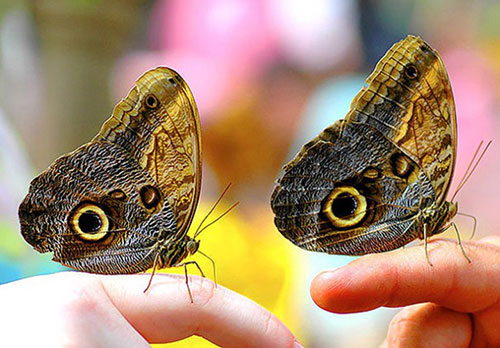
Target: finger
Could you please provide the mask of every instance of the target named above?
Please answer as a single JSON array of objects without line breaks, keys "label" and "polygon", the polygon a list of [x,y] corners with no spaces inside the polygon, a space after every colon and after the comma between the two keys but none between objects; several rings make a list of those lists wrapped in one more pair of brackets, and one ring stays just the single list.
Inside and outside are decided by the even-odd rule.
[{"label": "finger", "polygon": [[405,308],[394,317],[390,324],[386,340],[384,343],[386,347],[470,347],[472,336],[472,321],[468,314],[456,312],[434,304],[428,303],[410,306]]},{"label": "finger", "polygon": [[487,243],[498,246],[500,247],[500,236],[488,236],[481,239],[480,242],[485,243]]},{"label": "finger", "polygon": [[176,341],[194,335],[199,335],[218,345],[227,347],[294,347],[294,337],[287,327],[271,313],[252,301],[221,286],[215,287],[213,282],[205,278],[190,277],[189,285],[194,300],[191,304],[184,276],[160,274],[156,276],[150,289],[145,294],[143,291],[148,281],[149,274],[129,276],[106,276],[100,278],[105,289],[112,302],[137,331],[150,342],[155,343]]},{"label": "finger", "polygon": [[500,313],[500,301],[498,301],[496,305],[489,307],[484,310],[474,313],[474,330],[473,341],[470,347],[500,347],[500,327],[499,323]]},{"label": "finger", "polygon": [[[129,323],[110,301],[96,276],[89,274],[74,272],[61,272],[61,273],[32,277],[12,282],[0,286],[0,307],[2,311],[0,318],[0,326],[2,330],[0,337],[0,347],[18,347],[21,340],[23,346],[53,347],[74,346],[76,341],[80,347],[149,347],[148,343]],[[26,334],[27,327],[30,333]]]},{"label": "finger", "polygon": [[435,240],[429,244],[429,258],[433,265],[432,268],[427,262],[423,246],[415,247],[386,253],[364,256],[339,269],[322,272],[312,281],[311,294],[316,304],[329,311],[343,313],[366,311],[382,306],[396,307],[425,302],[433,302],[458,311],[473,312],[486,308],[497,301],[500,284],[500,247],[491,243],[481,242],[463,242],[464,248],[472,263],[468,263],[461,253],[460,249],[456,242],[447,240]]}]

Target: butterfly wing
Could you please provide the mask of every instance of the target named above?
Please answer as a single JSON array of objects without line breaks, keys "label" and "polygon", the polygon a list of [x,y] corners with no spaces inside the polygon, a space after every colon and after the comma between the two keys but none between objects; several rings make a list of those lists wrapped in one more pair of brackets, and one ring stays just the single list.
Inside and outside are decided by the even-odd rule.
[{"label": "butterfly wing", "polygon": [[392,142],[419,165],[431,181],[437,198],[438,206],[446,197],[454,171],[456,152],[456,120],[454,100],[450,83],[446,69],[438,53],[418,37],[408,36],[407,38],[395,44],[378,63],[374,71],[367,80],[368,87],[364,87],[353,100],[351,110],[346,118],[347,122],[363,122],[369,124],[381,132]]},{"label": "butterfly wing", "polygon": [[125,149],[153,179],[161,193],[167,199],[176,219],[179,234],[185,234],[191,223],[199,200],[201,177],[201,138],[199,116],[194,98],[188,86],[179,74],[169,68],[161,67],[146,73],[137,80],[136,85],[129,93],[115,108],[113,114],[103,125],[99,133],[92,141],[104,141],[113,143]]},{"label": "butterfly wing", "polygon": [[200,133],[198,116],[194,100],[187,86],[180,76],[167,68],[156,68],[140,77],[131,91],[115,108],[112,115],[105,123],[100,132],[93,140],[74,151],[59,158],[31,182],[29,191],[19,208],[22,236],[39,252],[53,251],[55,260],[79,270],[97,273],[135,273],[150,268],[161,243],[166,244],[170,241],[177,241],[184,236],[194,213],[198,199],[201,174],[200,165]]},{"label": "butterfly wing", "polygon": [[394,249],[418,237],[419,212],[424,207],[443,199],[447,192],[454,167],[456,122],[451,88],[442,62],[437,53],[419,38],[410,36],[393,46],[381,60],[367,80],[368,85],[357,94],[345,119],[328,128],[306,145],[284,169],[271,198],[271,205],[276,216],[275,223],[282,234],[296,244],[306,249],[334,253],[355,255]]}]

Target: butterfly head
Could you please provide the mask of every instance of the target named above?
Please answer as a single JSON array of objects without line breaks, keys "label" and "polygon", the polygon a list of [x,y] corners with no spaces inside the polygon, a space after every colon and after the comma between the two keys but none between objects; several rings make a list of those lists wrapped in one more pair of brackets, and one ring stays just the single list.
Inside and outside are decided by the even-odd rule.
[{"label": "butterfly head", "polygon": [[440,209],[442,211],[440,214],[441,226],[447,226],[450,221],[456,216],[458,209],[458,203],[456,202],[445,201],[442,205]]},{"label": "butterfly head", "polygon": [[192,255],[198,251],[200,242],[199,240],[190,239],[187,243],[186,246],[186,248],[189,254]]}]

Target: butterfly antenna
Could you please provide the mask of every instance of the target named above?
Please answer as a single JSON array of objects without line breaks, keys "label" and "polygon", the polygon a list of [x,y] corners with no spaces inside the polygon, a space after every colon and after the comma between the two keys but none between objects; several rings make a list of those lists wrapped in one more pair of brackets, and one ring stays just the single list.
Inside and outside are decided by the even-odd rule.
[{"label": "butterfly antenna", "polygon": [[490,140],[482,151],[477,160],[476,162],[475,159],[481,148],[483,143],[483,141],[481,141],[463,177],[453,195],[451,201],[455,201],[454,200],[459,191],[463,188],[465,184],[469,179],[477,167],[479,163],[482,159],[484,155],[491,144],[493,142]]},{"label": "butterfly antenna", "polygon": [[199,231],[206,220],[211,214],[227,192],[232,184],[230,182],[223,191],[212,207],[207,214],[202,220],[197,229],[194,235],[196,237],[199,233]]},{"label": "butterfly antenna", "polygon": [[462,185],[465,178],[468,175],[469,171],[471,168],[479,151],[479,149],[482,147],[483,141],[482,139],[472,158],[469,163],[467,168],[461,180],[457,186],[458,187],[460,187]]},{"label": "butterfly antenna", "polygon": [[194,236],[195,239],[201,232],[202,232],[210,226],[217,222],[219,220],[223,217],[239,204],[239,202],[236,202],[222,214],[214,220],[205,226],[201,229],[198,229]]}]

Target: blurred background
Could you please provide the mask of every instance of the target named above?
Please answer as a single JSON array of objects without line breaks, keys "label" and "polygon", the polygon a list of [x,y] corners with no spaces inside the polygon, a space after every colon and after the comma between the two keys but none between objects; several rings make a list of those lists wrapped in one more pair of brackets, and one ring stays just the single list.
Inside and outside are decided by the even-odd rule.
[{"label": "blurred background", "polygon": [[[237,201],[241,202],[237,208],[201,235],[201,250],[216,261],[218,282],[252,299],[273,312],[288,325],[306,347],[376,347],[382,342],[389,322],[397,309],[384,309],[352,315],[334,315],[317,308],[309,297],[310,280],[321,270],[346,264],[353,258],[305,252],[286,241],[274,227],[269,198],[282,165],[293,157],[299,147],[336,120],[344,117],[353,98],[376,63],[392,44],[410,34],[419,35],[439,51],[448,70],[456,101],[458,124],[458,159],[453,191],[481,140],[493,140],[493,145],[458,198],[460,211],[473,215],[479,220],[475,238],[497,233],[500,190],[496,173],[500,170],[499,141],[500,3],[495,1],[307,0],[47,0],[25,1],[1,0],[0,10],[0,283],[33,275],[61,271],[63,267],[31,249],[20,236],[16,209],[27,191],[30,180],[59,156],[90,140],[111,113],[113,105],[125,95],[142,72],[161,64],[178,71],[190,85],[200,109],[203,144],[203,185],[201,201],[193,227],[196,227],[226,185],[234,183],[219,211]],[[462,238],[467,239],[473,230],[470,219],[457,217]],[[200,338],[189,338],[190,347],[212,346]],[[211,264],[197,255],[197,260],[210,276]],[[188,341],[171,344],[185,347]]]}]

